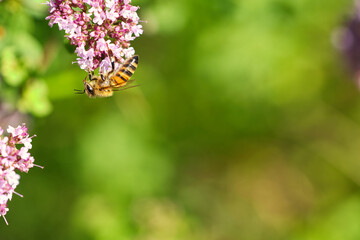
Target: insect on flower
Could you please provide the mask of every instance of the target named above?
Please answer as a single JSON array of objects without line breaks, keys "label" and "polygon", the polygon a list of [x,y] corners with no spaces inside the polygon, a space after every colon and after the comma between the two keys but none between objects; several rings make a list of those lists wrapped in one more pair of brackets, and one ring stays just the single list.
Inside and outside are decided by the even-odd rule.
[{"label": "insect on flower", "polygon": [[112,68],[111,71],[105,74],[100,74],[100,76],[89,74],[89,81],[86,81],[86,77],[83,81],[84,83],[84,90],[80,90],[74,89],[77,94],[81,94],[86,93],[90,98],[99,97],[108,97],[112,96],[114,91],[124,90],[130,88],[135,87],[140,85],[135,85],[128,87],[124,88],[125,85],[134,81],[135,80],[129,80],[134,73],[138,65],[138,59],[139,59],[138,55],[135,55],[125,60],[125,61],[115,72],[115,63],[113,60],[111,63]]}]

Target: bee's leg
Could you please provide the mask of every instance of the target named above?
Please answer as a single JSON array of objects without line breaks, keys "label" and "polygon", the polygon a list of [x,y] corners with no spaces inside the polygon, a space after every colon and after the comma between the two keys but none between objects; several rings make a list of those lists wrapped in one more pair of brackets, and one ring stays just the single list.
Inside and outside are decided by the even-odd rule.
[{"label": "bee's leg", "polygon": [[89,74],[89,80],[92,81],[93,81],[92,77],[94,74],[94,72],[90,73]]},{"label": "bee's leg", "polygon": [[114,58],[109,56],[111,63],[111,70],[106,74],[111,75],[115,70],[115,63]]},{"label": "bee's leg", "polygon": [[109,56],[111,63],[111,67],[112,67],[110,71],[106,73],[108,74],[106,75],[110,75],[114,72],[115,68],[115,61],[110,59],[112,58]]},{"label": "bee's leg", "polygon": [[114,72],[115,68],[115,61],[113,61],[111,62],[112,68],[112,72]]},{"label": "bee's leg", "polygon": [[[108,56],[109,56],[109,59],[111,63],[111,72],[110,70],[107,74],[109,75],[112,74],[115,70],[115,62],[113,57],[110,57],[110,53]],[[109,50],[110,52],[112,51],[110,50]]]},{"label": "bee's leg", "polygon": [[114,56],[107,43],[108,52],[108,56],[111,63],[111,66],[112,68],[110,72],[108,72],[109,75],[113,73],[115,70],[115,63]]}]

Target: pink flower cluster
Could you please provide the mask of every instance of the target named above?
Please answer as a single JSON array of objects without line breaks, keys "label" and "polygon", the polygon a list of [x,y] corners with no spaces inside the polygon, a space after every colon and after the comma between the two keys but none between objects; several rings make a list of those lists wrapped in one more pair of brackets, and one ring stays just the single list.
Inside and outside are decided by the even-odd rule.
[{"label": "pink flower cluster", "polygon": [[[77,46],[75,51],[78,55],[77,62],[81,68],[89,72],[93,71],[99,67],[99,73],[107,72],[111,70],[111,57],[115,57],[117,63],[135,54],[134,48],[130,47],[130,42],[143,33],[142,27],[139,23],[139,18],[136,12],[140,7],[130,5],[131,0],[50,0],[45,3],[49,6],[49,16],[45,18],[49,21],[49,25],[58,24],[60,30],[65,30],[66,36],[70,41],[71,44]],[[108,50],[111,50],[111,55]]]},{"label": "pink flower cluster", "polygon": [[[7,222],[5,216],[8,210],[7,205],[7,201],[11,200],[13,192],[14,193],[22,197],[22,196],[14,191],[19,183],[20,176],[15,172],[16,169],[22,172],[28,172],[28,170],[34,166],[39,166],[33,164],[34,159],[28,151],[32,148],[32,137],[29,137],[25,124],[22,125],[15,128],[9,125],[7,131],[9,134],[9,136],[1,137],[4,131],[0,126],[0,217],[2,215],[7,225]],[[24,145],[19,149],[19,145]]]}]

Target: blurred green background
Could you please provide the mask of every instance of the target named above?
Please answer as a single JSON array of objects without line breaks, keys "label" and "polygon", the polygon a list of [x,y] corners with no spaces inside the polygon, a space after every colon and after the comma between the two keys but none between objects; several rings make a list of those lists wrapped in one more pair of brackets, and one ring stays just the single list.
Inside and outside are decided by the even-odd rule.
[{"label": "blurred green background", "polygon": [[57,26],[50,28],[46,20],[47,6],[41,4],[42,0],[4,0],[0,4],[0,27],[1,101],[27,114],[17,120],[27,122],[30,134],[36,134],[32,151],[37,163],[45,169],[34,168],[27,174],[23,173],[17,190],[24,198],[16,196],[9,203],[8,226],[0,222],[0,239],[95,239],[175,240],[179,239],[214,240],[278,240],[343,240],[360,239],[360,95],[357,87],[345,70],[341,56],[331,43],[331,36],[355,7],[353,1],[287,0],[132,0],[133,4],[141,7],[138,13],[144,22],[144,35],[132,43],[140,57],[139,66],[134,76],[141,87],[116,93],[114,97],[105,99],[90,99],[84,95],[74,95],[73,88],[81,89],[85,73],[73,62],[76,56],[66,43]]}]

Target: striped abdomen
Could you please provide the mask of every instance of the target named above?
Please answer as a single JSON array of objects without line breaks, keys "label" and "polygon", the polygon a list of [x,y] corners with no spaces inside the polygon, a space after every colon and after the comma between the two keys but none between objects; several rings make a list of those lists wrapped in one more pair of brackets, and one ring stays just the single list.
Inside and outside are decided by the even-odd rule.
[{"label": "striped abdomen", "polygon": [[127,85],[126,84],[134,73],[138,65],[138,55],[135,55],[131,57],[125,60],[125,61],[120,68],[112,78],[112,83],[113,87],[121,87],[125,85]]}]

